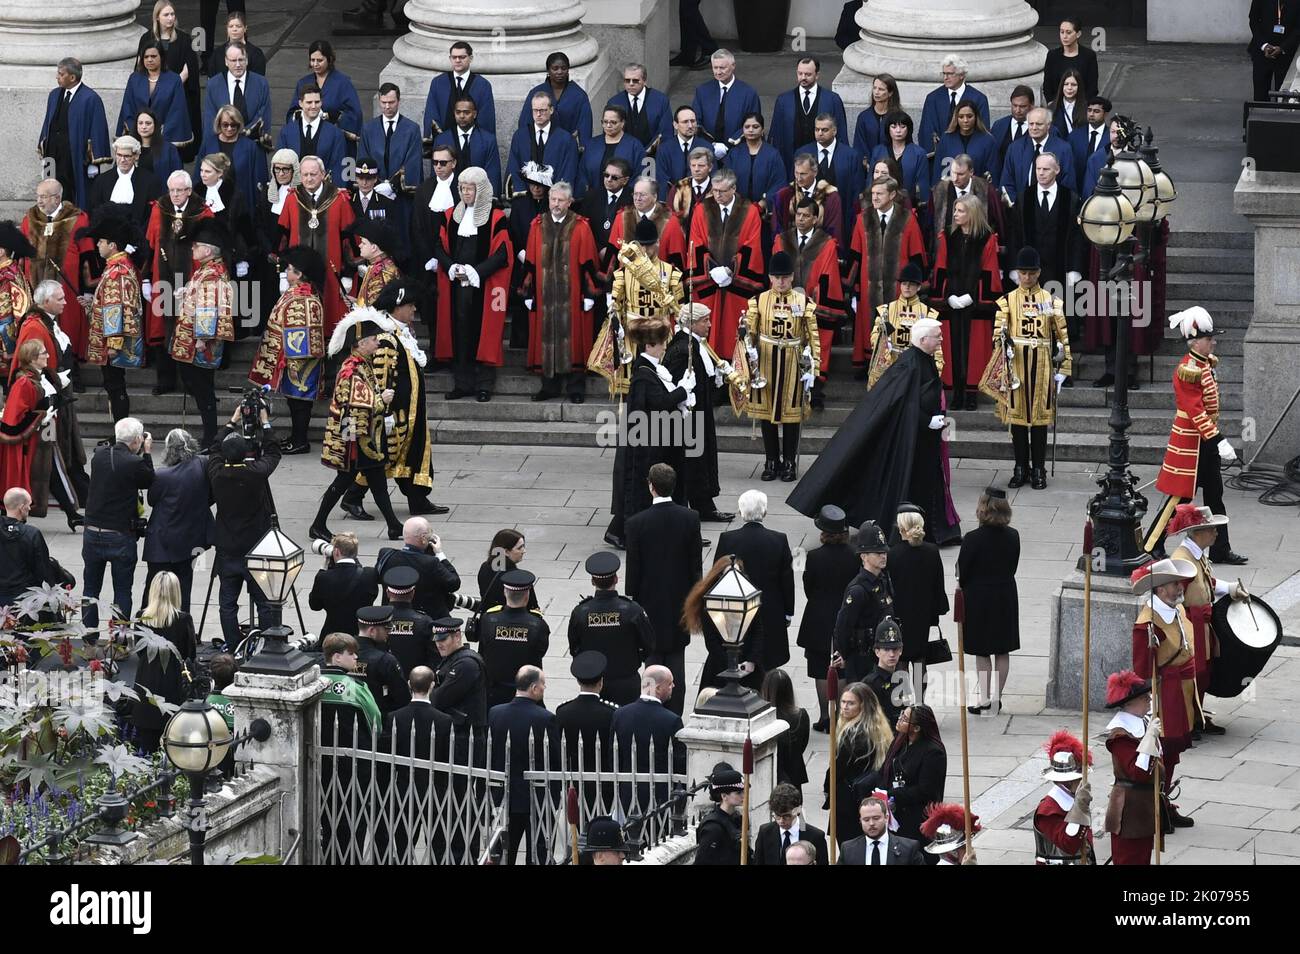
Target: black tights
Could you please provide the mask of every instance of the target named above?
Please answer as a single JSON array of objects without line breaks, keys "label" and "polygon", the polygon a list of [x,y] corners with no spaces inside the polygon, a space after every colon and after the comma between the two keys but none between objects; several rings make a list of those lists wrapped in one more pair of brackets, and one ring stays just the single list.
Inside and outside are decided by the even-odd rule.
[{"label": "black tights", "polygon": [[789,424],[779,425],[764,421],[759,423],[763,438],[766,459],[772,461],[782,460],[788,463],[793,463],[797,461],[800,430],[800,424]]},{"label": "black tights", "polygon": [[376,463],[371,466],[355,470],[339,471],[325,492],[313,524],[315,529],[324,529],[331,510],[343,497],[345,493],[353,484],[358,473],[366,479],[373,499],[378,509],[383,516],[390,532],[401,532],[403,526],[397,521],[390,502],[386,477],[382,464]]},{"label": "black tights", "polygon": [[130,415],[130,404],[126,386],[125,369],[109,364],[105,364],[102,369],[102,377],[103,385],[108,395],[111,413],[114,423]]},{"label": "black tights", "polygon": [[287,398],[288,409],[291,422],[291,431],[290,442],[295,445],[308,444],[308,434],[314,403],[310,400]]}]

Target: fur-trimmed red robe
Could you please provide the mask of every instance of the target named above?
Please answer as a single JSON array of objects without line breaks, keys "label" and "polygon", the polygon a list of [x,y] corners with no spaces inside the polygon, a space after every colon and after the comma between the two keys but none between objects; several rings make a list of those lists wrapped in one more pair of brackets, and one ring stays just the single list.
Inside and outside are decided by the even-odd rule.
[{"label": "fur-trimmed red robe", "polygon": [[565,220],[557,225],[549,211],[543,211],[530,226],[525,255],[524,300],[533,299],[527,357],[527,368],[548,378],[572,372],[584,373],[594,337],[592,312],[583,310],[583,298],[596,296],[598,259],[594,236],[586,218],[570,210]]},{"label": "fur-trimmed red robe", "polygon": [[[736,194],[724,230],[719,206],[711,195],[698,203],[692,217],[689,238],[694,257],[691,266],[690,282],[693,301],[706,305],[713,312],[709,343],[719,355],[731,354],[737,339],[737,329],[750,299],[760,293],[767,284],[762,249],[761,218],[757,204]],[[716,266],[731,268],[731,283],[721,288],[709,273]]]},{"label": "fur-trimmed red robe", "polygon": [[914,214],[896,202],[890,215],[886,232],[882,240],[879,224],[880,214],[874,209],[864,209],[854,227],[848,260],[849,278],[847,283],[858,297],[858,305],[855,317],[853,364],[858,366],[867,364],[870,350],[870,336],[878,306],[893,300],[899,296],[898,276],[905,265],[913,261],[925,272],[926,254],[921,230]]},{"label": "fur-trimmed red robe", "polygon": [[817,304],[816,315],[820,341],[820,360],[819,377],[825,381],[830,365],[832,344],[835,332],[846,320],[844,293],[839,267],[837,243],[833,236],[819,228],[814,229],[804,249],[800,252],[798,232],[792,227],[774,237],[773,252],[786,251],[794,262],[794,287],[803,289]]}]

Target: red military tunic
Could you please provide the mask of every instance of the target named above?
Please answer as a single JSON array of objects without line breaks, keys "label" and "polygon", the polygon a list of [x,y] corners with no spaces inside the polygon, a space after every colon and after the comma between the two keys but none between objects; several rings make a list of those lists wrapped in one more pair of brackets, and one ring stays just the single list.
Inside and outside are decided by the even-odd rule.
[{"label": "red military tunic", "polygon": [[16,261],[5,257],[0,263],[0,366],[8,366],[14,354],[19,323],[32,306],[31,293],[24,270]]},{"label": "red military tunic", "polygon": [[[558,224],[547,210],[532,220],[526,246],[523,298],[533,300],[527,358],[528,369],[548,377],[575,372],[585,374],[587,359],[594,337],[592,312],[583,310],[583,298],[596,294],[598,255],[593,234],[586,218],[570,210],[565,220]],[[548,289],[556,300],[547,300]]]},{"label": "red military tunic", "polygon": [[[1078,860],[1086,840],[1090,856],[1095,857],[1093,834],[1090,827],[1076,827],[1072,833],[1066,817],[1073,800],[1072,796],[1058,785],[1042,799],[1036,809],[1033,822],[1034,831],[1052,845],[1059,856]],[[1045,860],[1041,854],[1036,860],[1036,864],[1052,864],[1052,860]]]},{"label": "red military tunic", "polygon": [[1217,423],[1220,410],[1220,397],[1215,370],[1218,359],[1212,355],[1207,358],[1189,352],[1174,371],[1173,384],[1177,410],[1161,469],[1156,480],[1156,488],[1166,495],[1186,500],[1195,497],[1196,474],[1201,440],[1212,441],[1220,437]]},{"label": "red military tunic", "polygon": [[1152,679],[1153,650],[1150,644],[1150,635],[1153,628],[1160,641],[1154,650],[1160,683],[1159,714],[1162,725],[1162,743],[1169,775],[1173,771],[1178,755],[1190,745],[1195,703],[1195,666],[1193,650],[1193,628],[1182,606],[1174,607],[1175,615],[1169,623],[1153,610],[1151,602],[1144,600],[1132,631],[1133,670],[1143,679]]},{"label": "red military tunic", "polygon": [[1153,765],[1147,757],[1140,757],[1147,767],[1140,766],[1138,747],[1145,730],[1145,720],[1138,716],[1119,712],[1110,723],[1106,746],[1111,753],[1115,782],[1111,790],[1106,814],[1105,829],[1111,836],[1111,861],[1117,865],[1149,865],[1154,844],[1155,814],[1153,789],[1154,779]]},{"label": "red military tunic", "polygon": [[[998,258],[998,235],[991,232],[987,237],[981,253],[978,292],[972,296],[976,305],[984,305],[985,317],[971,315],[966,364],[966,387],[977,388],[992,355],[993,318],[1002,289],[1001,270]],[[949,288],[952,278],[949,259],[949,234],[941,231],[936,244],[936,258],[930,298],[940,314],[945,347],[952,353],[955,334],[951,326],[952,311],[947,307],[947,297],[957,293]],[[953,388],[952,362],[939,369],[945,387]]]},{"label": "red military tunic", "polygon": [[[510,237],[508,216],[502,211],[493,209],[485,227],[490,235],[487,258],[503,250],[507,264],[485,279],[480,276],[482,287],[475,292],[482,295],[481,327],[476,356],[476,361],[495,367],[503,366],[503,336],[511,276],[511,264],[515,254]],[[440,362],[453,359],[452,288],[445,270],[440,268],[437,273],[435,356]],[[457,225],[453,217],[455,206],[433,216],[437,233],[435,244],[445,251],[454,248]],[[473,215],[472,207],[464,214]]]},{"label": "red military tunic", "polygon": [[[177,293],[192,272],[191,244],[188,238],[201,219],[213,217],[211,210],[193,196],[185,203],[185,213],[178,215],[174,204],[165,197],[152,202],[146,233],[146,241],[152,251],[151,290],[144,303],[147,310],[145,334],[146,343],[151,346],[165,343],[169,324],[174,321],[173,308]],[[164,305],[160,297],[165,295],[172,301]],[[174,260],[177,255],[183,255],[184,261]]]},{"label": "red military tunic", "polygon": [[401,276],[400,270],[388,254],[383,254],[375,261],[367,264],[366,272],[356,288],[355,307],[373,306],[374,302],[387,284]]},{"label": "red military tunic", "polygon": [[95,251],[95,242],[88,238],[76,239],[77,232],[90,224],[88,216],[67,200],[52,218],[48,217],[37,207],[31,208],[20,224],[21,230],[36,249],[37,254],[26,263],[29,282],[33,290],[42,280],[51,279],[62,282],[67,300],[58,325],[70,339],[73,353],[81,360],[85,358],[88,339],[87,316],[77,295],[81,287],[81,256]]},{"label": "red military tunic", "polygon": [[345,313],[340,281],[344,265],[343,248],[348,239],[345,233],[355,219],[348,192],[326,181],[321,187],[315,204],[304,186],[300,184],[286,196],[278,221],[279,227],[287,233],[286,247],[305,244],[318,252],[325,261],[329,272],[321,296],[325,311],[325,335],[327,340]]},{"label": "red military tunic", "polygon": [[889,214],[888,225],[883,238],[879,227],[880,215],[873,209],[864,209],[854,227],[848,260],[849,272],[849,286],[854,288],[858,301],[855,319],[854,346],[852,360],[854,365],[866,365],[870,349],[870,337],[879,306],[895,299],[899,296],[898,275],[909,262],[915,262],[924,271],[926,267],[926,254],[921,230],[913,213],[896,202]]},{"label": "red military tunic", "polygon": [[833,236],[819,228],[815,228],[800,251],[798,231],[792,227],[774,237],[773,254],[785,250],[794,262],[794,287],[802,290],[817,303],[816,315],[820,342],[820,358],[819,377],[825,381],[830,365],[831,351],[835,330],[842,325],[846,317],[843,285],[840,274],[837,243]]},{"label": "red military tunic", "polygon": [[[718,354],[729,354],[734,349],[740,320],[748,305],[749,299],[759,294],[766,285],[765,266],[762,252],[761,217],[757,204],[737,194],[734,199],[724,228],[721,211],[712,195],[695,205],[690,228],[690,242],[693,253],[690,278],[692,300],[710,307],[712,320],[709,342]],[[725,286],[718,286],[709,271],[718,266],[729,268],[732,274],[731,282]]]}]

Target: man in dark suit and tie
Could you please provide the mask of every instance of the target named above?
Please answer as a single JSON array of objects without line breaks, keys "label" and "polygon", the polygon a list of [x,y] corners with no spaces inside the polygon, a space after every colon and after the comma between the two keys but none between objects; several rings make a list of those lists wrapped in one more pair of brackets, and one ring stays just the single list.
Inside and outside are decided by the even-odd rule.
[{"label": "man in dark suit and tie", "polygon": [[889,832],[887,808],[883,800],[875,796],[864,799],[859,808],[859,818],[864,834],[847,841],[842,845],[837,863],[841,865],[909,865],[920,866],[926,863],[921,848],[916,841]]},{"label": "man in dark suit and tie", "polygon": [[863,192],[865,171],[862,162],[863,156],[848,143],[838,140],[838,127],[833,115],[824,112],[815,119],[814,142],[799,149],[797,155],[810,154],[817,163],[817,179],[835,187],[842,196],[853,197],[855,201],[841,201],[841,219],[829,232],[838,236],[850,236],[856,219],[859,205],[855,198]]},{"label": "man in dark suit and tie", "polygon": [[767,513],[767,495],[759,491],[747,490],[738,500],[739,514],[745,522],[740,529],[724,532],[719,539],[718,556],[734,555],[744,566],[744,575],[763,593],[759,614],[762,668],[769,671],[785,664],[790,659],[787,627],[794,614],[795,594],[792,554],[786,534],[766,528],[761,524]]},{"label": "man in dark suit and tie", "polygon": [[244,119],[245,129],[255,138],[271,133],[271,94],[269,84],[264,76],[250,71],[247,52],[243,44],[231,43],[225,49],[225,72],[215,76],[207,83],[202,110],[202,133],[211,130],[218,110],[224,105],[234,105]]},{"label": "man in dark suit and tie", "polygon": [[626,594],[645,609],[654,628],[654,651],[647,656],[647,663],[668,667],[675,685],[667,705],[679,717],[684,710],[685,650],[691,637],[681,624],[682,609],[689,591],[702,577],[702,542],[699,513],[673,501],[677,475],[670,465],[661,462],[650,466],[649,478],[652,505],[626,520],[627,573]]},{"label": "man in dark suit and tie", "polygon": [[454,120],[454,102],[460,95],[467,95],[474,101],[483,129],[494,133],[496,128],[494,94],[490,82],[480,74],[472,72],[473,49],[468,42],[459,39],[449,47],[449,71],[435,76],[430,84],[423,116],[422,136],[437,135],[450,129]]},{"label": "man in dark suit and tie", "polygon": [[1027,134],[1014,142],[1007,150],[998,184],[1008,205],[1014,205],[1018,199],[1022,190],[1035,184],[1035,161],[1043,152],[1050,152],[1056,157],[1059,165],[1059,177],[1066,182],[1077,182],[1073,161],[1073,153],[1067,141],[1051,130],[1051,111],[1041,107],[1030,110],[1027,116]]},{"label": "man in dark suit and tie", "polygon": [[1253,100],[1266,102],[1269,92],[1283,87],[1300,43],[1300,0],[1253,0],[1248,14],[1251,37],[1248,48],[1253,67]]},{"label": "man in dark suit and tie", "polygon": [[512,188],[520,188],[522,184],[521,169],[529,160],[540,166],[549,166],[553,171],[553,183],[562,181],[574,185],[578,171],[578,152],[572,133],[554,122],[554,102],[548,92],[533,93],[531,101],[532,122],[516,131],[512,138],[506,172]]},{"label": "man in dark suit and tie", "polygon": [[842,100],[839,95],[819,84],[820,62],[816,57],[806,56],[799,59],[796,66],[796,87],[780,94],[775,101],[767,141],[781,153],[787,177],[793,174],[792,162],[795,153],[814,141],[815,122],[823,114],[830,114],[839,129],[848,129]]},{"label": "man in dark suit and tie", "polygon": [[602,171],[602,186],[589,188],[579,207],[579,211],[587,218],[596,241],[597,248],[603,252],[608,244],[611,230],[616,217],[623,208],[631,204],[632,192],[628,185],[632,169],[625,159],[614,157],[607,162]]},{"label": "man in dark suit and tie", "polygon": [[323,161],[336,186],[346,187],[343,172],[343,162],[347,152],[347,144],[343,133],[338,126],[322,117],[322,97],[320,89],[314,83],[304,87],[300,94],[298,115],[293,121],[282,126],[276,147],[292,149],[301,158],[313,154]]},{"label": "man in dark suit and tie", "polygon": [[1035,102],[1035,95],[1032,87],[1022,84],[1013,89],[1010,98],[1010,115],[1002,117],[990,127],[990,132],[997,145],[997,159],[991,171],[996,181],[1001,170],[1008,150],[1013,143],[1027,133],[1027,117]]},{"label": "man in dark suit and tie", "polygon": [[110,170],[95,177],[90,187],[90,208],[94,209],[111,202],[124,206],[130,219],[142,230],[146,227],[150,212],[150,203],[161,196],[164,190],[162,184],[151,171],[138,167],[141,144],[131,136],[118,137],[113,146],[114,165]]},{"label": "man in dark suit and tie", "polygon": [[769,798],[769,808],[776,820],[764,824],[759,828],[753,854],[748,862],[752,865],[786,865],[785,853],[794,844],[802,840],[812,844],[816,851],[815,865],[824,866],[830,864],[825,834],[819,829],[806,823],[801,816],[803,800],[801,793],[794,785],[783,783],[774,787]]},{"label": "man in dark suit and tie", "polygon": [[628,63],[623,70],[623,90],[610,98],[606,106],[618,106],[624,109],[628,115],[625,131],[647,148],[656,142],[667,143],[674,137],[673,114],[668,97],[664,92],[648,87],[647,67],[638,63]]},{"label": "man in dark suit and tie", "polygon": [[[544,673],[537,666],[523,666],[516,675],[516,696],[510,701],[493,707],[487,716],[492,743],[492,768],[497,771],[504,771],[506,746],[508,742],[510,767],[508,848],[504,861],[507,865],[514,865],[518,847],[530,827],[530,787],[523,774],[532,767],[540,768],[549,763],[555,765],[559,755],[559,736],[555,716],[543,704],[546,682]],[[530,865],[544,863],[545,842],[540,830],[529,839],[525,862]]]},{"label": "man in dark suit and tie", "polygon": [[479,114],[477,106],[471,97],[463,95],[456,99],[453,110],[454,126],[444,131],[434,139],[434,148],[441,146],[454,146],[457,152],[459,165],[465,168],[476,166],[484,169],[497,197],[501,196],[502,176],[499,149],[494,130],[484,128],[479,123]]},{"label": "man in dark suit and tie", "polygon": [[752,86],[736,78],[736,62],[733,52],[720,48],[713,52],[709,60],[715,80],[704,82],[697,87],[691,105],[704,129],[708,132],[712,140],[716,158],[720,160],[728,153],[728,140],[740,141],[742,117],[751,112],[763,113],[758,94]]},{"label": "man in dark suit and tie", "polygon": [[403,545],[402,549],[382,548],[379,552],[376,568],[381,576],[391,567],[412,566],[420,573],[420,579],[412,606],[435,620],[449,616],[453,602],[453,595],[460,587],[461,581],[458,573],[442,549],[439,537],[431,532],[428,522],[422,517],[410,517],[403,526]]},{"label": "man in dark suit and tie", "polygon": [[689,157],[692,150],[699,146],[708,146],[703,137],[697,138],[698,128],[696,112],[688,104],[676,107],[673,116],[673,134],[662,142],[655,155],[656,173],[660,188],[659,192],[661,201],[666,200],[673,186],[690,173]]},{"label": "man in dark suit and tie", "polygon": [[1104,96],[1094,96],[1089,98],[1086,111],[1087,122],[1073,130],[1068,138],[1073,154],[1074,167],[1077,178],[1069,184],[1079,194],[1083,193],[1085,186],[1086,171],[1094,154],[1107,152],[1110,144],[1109,124],[1107,117],[1113,107],[1111,101]]},{"label": "man in dark suit and tie", "polygon": [[320,631],[323,636],[337,631],[356,637],[358,632],[356,613],[359,608],[374,604],[379,592],[379,578],[374,568],[360,566],[357,560],[358,540],[355,534],[346,532],[335,535],[331,541],[332,550],[327,559],[327,566],[318,572],[309,595],[309,605],[312,610],[325,611],[326,616]]},{"label": "man in dark suit and tie", "polygon": [[[1037,250],[1042,263],[1041,284],[1055,283],[1062,289],[1061,298],[1066,299],[1069,288],[1080,280],[1086,263],[1087,245],[1078,222],[1079,201],[1076,193],[1067,187],[1060,177],[1060,165],[1055,156],[1050,154],[1038,157],[1035,164],[1036,184],[1023,190],[1017,203],[1024,244]],[[1068,330],[1072,344],[1079,340],[1081,319],[1077,308],[1066,306]]]},{"label": "man in dark suit and tie", "polygon": [[[411,702],[386,716],[377,750],[420,760],[431,760],[445,764],[451,760],[450,743],[453,727],[452,717],[435,708],[429,700],[434,681],[434,671],[425,665],[411,669],[408,682]],[[432,828],[425,828],[420,812],[416,814],[414,831],[408,827],[406,811],[396,811],[393,837],[394,863],[415,863],[405,855],[412,838],[417,838],[430,857],[430,864],[442,861],[446,846],[445,830],[436,820]],[[426,768],[412,768],[398,765],[393,772],[397,804],[402,805],[409,799],[425,799],[432,773],[435,787],[435,798],[444,798],[449,777],[445,771],[431,772]],[[376,840],[382,845],[384,836],[379,835]],[[415,791],[410,791],[413,776]]]}]

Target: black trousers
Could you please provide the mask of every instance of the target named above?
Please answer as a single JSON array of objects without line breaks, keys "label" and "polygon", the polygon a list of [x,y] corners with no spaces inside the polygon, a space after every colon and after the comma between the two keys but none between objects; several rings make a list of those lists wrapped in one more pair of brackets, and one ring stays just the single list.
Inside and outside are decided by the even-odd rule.
[{"label": "black trousers", "polygon": [[155,384],[160,389],[168,391],[175,390],[177,385],[177,364],[170,355],[167,345],[165,344],[150,347],[148,356],[155,368]]},{"label": "black trousers", "polygon": [[701,0],[679,0],[679,19],[681,52],[683,56],[709,55],[718,48],[700,11]]},{"label": "black trousers", "polygon": [[1271,90],[1282,89],[1295,56],[1288,57],[1280,56],[1274,59],[1268,59],[1257,50],[1252,50],[1253,97],[1254,101],[1266,101]]},{"label": "black trousers", "polygon": [[103,384],[108,396],[110,408],[114,423],[130,415],[130,403],[126,386],[125,369],[109,364],[105,364],[102,369],[102,376]]},{"label": "black trousers", "polygon": [[198,367],[191,363],[176,363],[185,391],[194,399],[204,432],[199,445],[206,447],[216,440],[217,433],[217,415],[215,391],[215,370]]},{"label": "black trousers", "polygon": [[586,383],[586,377],[585,372],[576,371],[565,374],[559,374],[552,377],[542,377],[542,392],[558,396],[562,391],[571,397],[577,395],[585,395]]},{"label": "black trousers", "polygon": [[190,613],[190,602],[193,574],[193,563],[192,559],[179,562],[147,562],[147,573],[144,584],[145,603],[148,599],[149,588],[155,576],[165,571],[174,573],[178,578],[181,594],[181,608],[185,613]]},{"label": "black trousers", "polygon": [[[1217,446],[1220,437],[1209,440],[1202,438],[1199,448],[1195,487],[1201,489],[1204,503],[1214,514],[1223,515],[1227,513],[1223,498],[1223,484],[1220,459]],[[1149,531],[1145,547],[1148,552],[1163,552],[1166,535],[1165,529],[1175,507],[1180,504],[1189,502],[1191,498],[1167,497]],[[1231,551],[1228,525],[1218,527],[1218,536],[1209,551],[1211,561],[1220,560]]]},{"label": "black trousers", "polygon": [[291,398],[286,398],[291,424],[290,442],[295,445],[307,444],[310,423],[314,402],[310,400]]},{"label": "black trousers", "polygon": [[397,521],[390,502],[386,477],[382,463],[374,462],[369,466],[355,470],[339,471],[325,492],[313,524],[315,528],[324,528],[330,512],[349,489],[355,485],[355,478],[359,474],[366,478],[373,500],[386,522],[388,529],[400,532],[401,524]]},{"label": "black trousers", "polygon": [[[1114,375],[1117,379],[1120,373],[1116,365],[1118,336],[1105,348],[1105,372]],[[1127,358],[1127,373],[1130,378],[1136,378],[1138,364],[1137,357],[1130,348]]]},{"label": "black trousers", "polygon": [[1030,467],[1041,469],[1045,468],[1047,438],[1048,426],[1030,426],[1012,425],[1011,430],[1016,466],[1023,469]]},{"label": "black trousers", "polygon": [[787,424],[779,425],[764,421],[759,423],[763,439],[766,459],[770,461],[780,460],[790,463],[797,462],[800,431],[801,424]]},{"label": "black trousers", "polygon": [[467,302],[458,301],[457,293],[452,292],[453,315],[452,330],[453,371],[454,387],[459,390],[482,391],[491,391],[495,385],[496,373],[495,367],[476,361],[482,327],[482,314],[473,307],[475,296],[466,295]]},{"label": "black trousers", "polygon": [[[529,833],[530,825],[530,815],[526,812],[522,813],[510,812],[508,826],[508,850],[503,863],[507,865],[514,865],[519,845]],[[529,838],[525,861],[526,865],[545,864],[545,842],[540,831]]]},{"label": "black trousers", "polygon": [[961,409],[957,404],[958,399],[964,400],[967,387],[967,380],[970,351],[971,319],[974,313],[974,308],[964,308],[951,311],[949,315],[951,338],[944,342],[945,357],[952,372],[954,409]]}]

